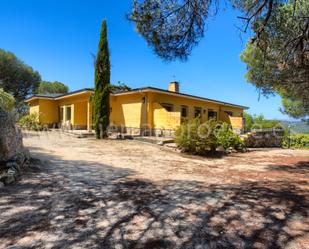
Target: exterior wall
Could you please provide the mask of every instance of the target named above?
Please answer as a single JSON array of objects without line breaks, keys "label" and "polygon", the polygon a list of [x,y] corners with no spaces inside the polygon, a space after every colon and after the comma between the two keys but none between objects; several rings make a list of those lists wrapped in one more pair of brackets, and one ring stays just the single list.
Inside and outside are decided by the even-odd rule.
[{"label": "exterior wall", "polygon": [[[188,114],[187,118],[190,119],[194,118],[194,112],[196,107],[201,108],[202,111],[201,118],[203,122],[208,120],[208,111],[211,110],[217,112],[217,120],[228,121],[228,119],[224,116],[225,112],[223,111],[228,111],[233,112],[233,116],[241,117],[243,111],[241,108],[224,106],[215,103],[185,98],[181,96],[173,96],[161,93],[148,93],[148,97],[149,101],[153,104],[169,104],[173,105],[173,112],[177,112],[180,114],[182,106],[186,106],[188,109]],[[167,121],[161,121],[164,123],[160,124],[157,121],[155,126],[163,126]],[[179,124],[175,123],[174,128]],[[149,120],[154,120],[153,118],[149,118]]]},{"label": "exterior wall", "polygon": [[[226,113],[227,112],[221,111],[220,114],[220,120],[229,124],[232,126],[233,130],[237,132],[238,133],[243,133],[244,129],[244,120],[240,113],[238,116],[230,116]],[[234,115],[234,111],[233,114]]]},{"label": "exterior wall", "polygon": [[194,115],[195,107],[201,108],[202,112],[201,116],[202,120],[202,121],[206,121],[208,118],[207,119],[208,113],[208,109],[211,109],[219,113],[219,105],[212,103],[211,102],[207,103],[206,102],[192,99],[185,98],[180,96],[173,96],[161,93],[149,93],[148,96],[149,96],[149,100],[153,102],[153,103],[164,104],[172,104],[173,106],[173,112],[179,112],[180,114],[182,106],[187,106],[188,110],[188,117],[186,118],[190,119],[194,118]]},{"label": "exterior wall", "polygon": [[39,115],[39,121],[44,124],[51,125],[58,122],[58,107],[56,101],[52,100],[44,99],[37,99],[30,102],[29,101],[30,111],[29,109],[30,114],[31,114],[35,113]]},{"label": "exterior wall", "polygon": [[134,128],[143,128],[146,123],[146,105],[144,102],[144,95],[139,93],[135,93],[137,94],[132,94],[116,96],[111,96],[111,107],[110,120],[111,124],[118,126],[122,126]]},{"label": "exterior wall", "polygon": [[62,125],[66,124],[66,108],[71,106],[71,118],[70,127],[77,129],[85,129],[92,124],[92,114],[91,105],[88,106],[89,100],[91,93],[89,92],[84,93],[66,97],[58,100],[52,99],[35,99],[28,102],[30,109],[30,113],[39,113],[40,118],[40,122],[44,124],[51,125],[60,122],[60,118],[59,109],[63,107],[63,120]]},{"label": "exterior wall", "polygon": [[180,112],[170,112],[166,111],[166,109],[159,104],[158,103],[154,103],[153,106],[153,120],[154,120],[153,124],[153,128],[156,129],[174,129],[180,126],[181,121]]},{"label": "exterior wall", "polygon": [[[242,122],[242,118],[241,118],[243,110],[240,108],[220,105],[215,103],[190,99],[180,96],[172,96],[164,93],[149,92],[145,93],[126,94],[115,96],[111,96],[111,107],[112,109],[110,119],[111,123],[117,126],[136,128],[147,128],[155,130],[160,129],[164,130],[175,129],[181,124],[181,110],[182,106],[186,106],[188,110],[187,118],[190,119],[194,118],[195,108],[201,108],[201,118],[203,122],[208,120],[208,111],[211,110],[217,112],[217,119],[224,121],[239,129],[239,127]],[[171,104],[173,109],[170,113],[161,104]],[[233,112],[233,118],[226,114],[224,111]]]},{"label": "exterior wall", "polygon": [[29,105],[29,113],[32,114],[39,114],[40,110],[39,112],[39,100],[34,100],[30,102]]},{"label": "exterior wall", "polygon": [[77,127],[82,127],[80,128],[87,126],[87,117],[88,105],[87,107],[88,102],[84,101],[85,102],[78,102],[74,104],[74,125]]},{"label": "exterior wall", "polygon": [[[160,129],[165,130],[176,129],[181,123],[181,110],[182,106],[187,106],[187,118],[190,119],[194,118],[195,108],[200,108],[202,122],[207,121],[208,117],[208,112],[211,110],[217,112],[217,119],[231,124],[234,129],[242,129],[243,124],[242,119],[243,109],[236,107],[232,107],[201,100],[192,99],[181,96],[173,96],[165,93],[153,92],[134,92],[110,97],[111,110],[110,117],[111,124],[121,127],[133,128],[140,130],[147,128],[153,130]],[[55,100],[35,99],[28,102],[30,109],[30,113],[41,113],[41,122],[45,124],[50,124],[59,122],[59,108],[64,108],[63,120],[66,121],[66,109],[69,105],[72,109],[71,118],[71,126],[74,128],[91,128],[92,122],[92,108],[89,100],[91,93],[87,92],[85,93],[69,96]],[[172,105],[172,111],[167,111],[161,104],[168,104]],[[232,118],[225,112],[233,112]]]},{"label": "exterior wall", "polygon": [[243,109],[235,107],[225,106],[221,106],[220,109],[221,112],[226,112],[224,111],[231,112],[233,113],[233,117],[242,117],[243,113]]},{"label": "exterior wall", "polygon": [[58,100],[57,105],[64,108],[64,120],[63,124],[65,124],[66,116],[66,107],[71,107],[71,122],[72,128],[77,129],[86,129],[88,124],[87,114],[88,110],[88,104],[90,97],[91,94],[87,92],[87,93],[80,94],[66,97]]},{"label": "exterior wall", "polygon": [[39,102],[39,108],[40,118],[40,122],[44,124],[52,125],[59,122],[58,111],[58,106],[56,101],[52,100],[40,99]]},{"label": "exterior wall", "polygon": [[87,103],[87,127],[88,131],[91,131],[92,129],[92,123],[93,125],[92,116],[92,105],[89,100]]},{"label": "exterior wall", "polygon": [[[187,119],[194,119],[195,108],[201,108],[201,116],[202,122],[208,121],[208,111],[211,110],[217,112],[217,119],[231,124],[233,128],[238,129],[242,129],[242,117],[243,109],[235,107],[226,106],[210,102],[191,99],[180,96],[173,96],[166,94],[162,93],[158,93],[150,92],[152,93],[147,93],[149,109],[148,116],[149,126],[154,129],[158,129],[159,127],[162,129],[176,129],[180,125],[181,119],[181,110],[182,106],[186,106],[188,111]],[[164,107],[163,109],[161,104],[171,104],[173,108],[172,112],[167,112]],[[232,112],[234,117],[229,117],[225,111]]]},{"label": "exterior wall", "polygon": [[244,121],[242,117],[230,117],[231,127],[232,125],[233,129],[239,130],[243,130],[244,126]]}]

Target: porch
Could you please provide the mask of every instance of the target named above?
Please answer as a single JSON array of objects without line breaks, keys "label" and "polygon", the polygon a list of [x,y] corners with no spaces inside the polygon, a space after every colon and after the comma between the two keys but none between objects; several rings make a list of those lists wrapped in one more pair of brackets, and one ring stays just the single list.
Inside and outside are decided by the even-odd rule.
[{"label": "porch", "polygon": [[69,104],[59,105],[58,109],[59,115],[59,121],[60,127],[66,130],[67,131],[72,131],[70,132],[75,133],[77,132],[81,134],[87,133],[91,133],[92,131],[92,109],[91,105],[89,101],[82,101],[78,102],[75,102],[71,104]]}]

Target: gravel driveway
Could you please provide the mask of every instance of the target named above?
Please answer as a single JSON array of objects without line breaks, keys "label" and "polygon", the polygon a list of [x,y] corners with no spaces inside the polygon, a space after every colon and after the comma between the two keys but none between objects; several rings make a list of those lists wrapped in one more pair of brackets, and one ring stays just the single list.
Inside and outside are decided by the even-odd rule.
[{"label": "gravel driveway", "polygon": [[17,184],[0,189],[0,248],[148,248],[206,248],[309,248],[309,151],[273,149],[251,151],[246,153],[232,154],[222,158],[206,158],[184,155],[156,146],[135,141],[97,141],[93,139],[79,139],[55,132],[45,133],[26,133],[24,142],[42,169],[38,172],[28,172]]}]

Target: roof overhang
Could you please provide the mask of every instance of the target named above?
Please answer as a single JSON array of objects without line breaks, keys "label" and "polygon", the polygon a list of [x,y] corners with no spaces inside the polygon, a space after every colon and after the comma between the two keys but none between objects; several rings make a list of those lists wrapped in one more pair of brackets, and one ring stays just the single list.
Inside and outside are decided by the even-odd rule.
[{"label": "roof overhang", "polygon": [[87,93],[93,93],[93,90],[91,89],[83,89],[81,90],[80,90],[72,92],[58,96],[54,97],[40,95],[36,95],[32,96],[24,101],[27,103],[30,102],[30,101],[38,99],[53,100],[58,100],[70,97]]},{"label": "roof overhang", "polygon": [[139,93],[148,92],[152,92],[161,93],[172,96],[179,97],[184,97],[190,99],[201,101],[209,102],[217,104],[224,106],[234,107],[246,110],[247,109],[249,109],[249,107],[244,106],[216,100],[210,99],[205,98],[191,95],[164,90],[151,87],[145,87],[147,88],[142,88],[134,89],[130,91],[126,92],[111,94],[114,96],[119,96],[123,95]]},{"label": "roof overhang", "polygon": [[65,98],[79,95],[87,93],[91,93],[94,91],[89,90],[85,90],[83,91],[77,92],[73,93],[75,92],[72,93],[60,96],[53,98],[56,100],[64,99]]},{"label": "roof overhang", "polygon": [[34,95],[36,96],[33,96],[23,101],[27,103],[31,101],[39,99],[54,100],[54,98],[52,97],[40,96]]},{"label": "roof overhang", "polygon": [[[218,104],[224,106],[233,107],[246,110],[247,109],[249,109],[249,107],[244,106],[230,103],[211,99],[196,96],[187,94],[174,92],[157,88],[151,87],[144,87],[146,88],[141,88],[133,89],[129,91],[117,93],[111,93],[112,96],[120,96],[132,94],[141,93],[151,92],[165,94],[171,96],[179,97],[183,97],[189,99],[190,99]],[[86,93],[93,93],[93,89],[82,89],[80,90],[65,94],[55,97],[51,97],[45,96],[35,95],[25,100],[25,102],[29,102],[33,100],[39,99],[54,100],[59,100],[70,97],[83,94]]]}]

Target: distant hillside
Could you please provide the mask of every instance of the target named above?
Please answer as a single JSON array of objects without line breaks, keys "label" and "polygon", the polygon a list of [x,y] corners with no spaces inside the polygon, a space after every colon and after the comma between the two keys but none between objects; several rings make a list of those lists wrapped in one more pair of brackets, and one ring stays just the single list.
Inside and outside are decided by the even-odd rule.
[{"label": "distant hillside", "polygon": [[291,132],[294,133],[309,133],[309,127],[308,123],[300,121],[281,121],[282,125],[286,127],[288,127],[289,124],[291,127]]}]

